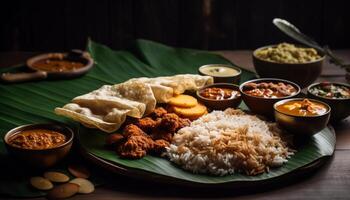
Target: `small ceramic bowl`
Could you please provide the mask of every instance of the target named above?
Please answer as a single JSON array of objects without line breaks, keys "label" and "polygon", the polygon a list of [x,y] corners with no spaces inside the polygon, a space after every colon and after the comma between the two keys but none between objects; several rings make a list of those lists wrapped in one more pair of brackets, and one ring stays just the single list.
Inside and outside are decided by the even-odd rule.
[{"label": "small ceramic bowl", "polygon": [[[20,126],[11,130],[5,134],[4,139],[5,145],[10,155],[27,165],[31,167],[38,168],[47,168],[53,166],[64,158],[69,152],[71,148],[73,142],[74,134],[72,130],[68,127],[62,124],[31,124],[27,125]],[[34,129],[42,129],[53,130],[61,133],[66,136],[66,141],[62,144],[56,147],[48,149],[42,149],[38,150],[34,149],[26,149],[17,147],[10,144],[9,143],[10,138],[24,130],[31,130]]]},{"label": "small ceramic bowl", "polygon": [[[213,77],[214,81],[214,83],[228,83],[239,84],[242,71],[237,67],[229,65],[221,64],[210,64],[206,65],[200,66],[198,70],[199,74]],[[214,73],[218,73],[220,72],[218,71],[223,71],[219,73],[223,73],[224,74],[219,75]],[[235,72],[234,74],[230,74],[230,71]]]},{"label": "small ceramic bowl", "polygon": [[323,105],[327,108],[327,112],[321,115],[313,116],[297,116],[281,112],[275,108],[277,107],[277,106],[285,103],[289,101],[299,100],[303,100],[303,98],[292,98],[294,99],[289,99],[278,101],[278,102],[274,104],[274,114],[276,122],[283,128],[290,132],[291,133],[300,136],[311,136],[315,134],[324,129],[327,125],[329,121],[331,108],[326,103],[319,101],[311,99],[309,99],[310,101],[322,104]]},{"label": "small ceramic bowl", "polygon": [[[259,79],[256,79],[248,81],[242,84],[241,84],[239,88],[242,95],[242,98],[244,102],[253,113],[260,115],[262,115],[269,118],[273,118],[273,115],[274,111],[273,106],[277,101],[281,100],[295,97],[299,94],[301,90],[299,86],[295,83],[286,80],[273,78],[263,78]],[[292,85],[297,91],[296,93],[290,96],[283,97],[277,98],[268,98],[253,96],[245,93],[244,90],[244,86],[248,83],[260,83],[263,82],[269,82],[276,83],[280,82]]]},{"label": "small ceramic bowl", "polygon": [[241,94],[238,96],[234,98],[230,99],[217,100],[208,98],[201,96],[201,93],[204,89],[209,88],[215,87],[218,88],[227,88],[232,89],[240,93],[238,85],[226,83],[217,83],[213,84],[205,86],[196,92],[198,98],[200,102],[204,103],[206,106],[212,110],[224,110],[227,108],[237,108],[241,102],[242,101]]},{"label": "small ceramic bowl", "polygon": [[280,63],[264,60],[255,55],[260,50],[271,47],[275,47],[278,45],[270,45],[259,48],[254,51],[252,55],[254,67],[257,73],[261,78],[272,77],[289,80],[298,84],[301,88],[305,88],[316,80],[321,73],[324,60],[325,56],[319,52],[317,53],[323,56],[319,59],[314,61],[303,63]]},{"label": "small ceramic bowl", "polygon": [[[342,99],[336,99],[324,97],[313,94],[310,90],[315,87],[316,87],[323,83],[314,83],[308,87],[307,92],[308,97],[314,99],[327,103],[331,108],[331,117],[330,121],[334,123],[338,122],[346,118],[350,115],[350,98]],[[350,88],[350,84],[330,82],[330,84],[338,85],[343,86]]]}]

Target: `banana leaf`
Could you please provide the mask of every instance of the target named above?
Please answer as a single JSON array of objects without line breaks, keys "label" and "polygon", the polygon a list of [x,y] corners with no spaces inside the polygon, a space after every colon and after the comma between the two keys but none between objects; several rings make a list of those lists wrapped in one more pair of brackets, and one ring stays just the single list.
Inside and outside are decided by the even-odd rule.
[{"label": "banana leaf", "polygon": [[[117,156],[115,152],[108,150],[104,147],[105,141],[105,136],[101,131],[89,129],[81,127],[79,134],[79,138],[80,144],[87,154],[91,154],[111,163],[116,168],[123,169],[123,173],[130,173],[141,172],[141,175],[145,175],[154,174],[162,176],[170,180],[178,180],[202,184],[218,184],[247,181],[261,181],[278,177],[287,174],[311,164],[324,157],[330,156],[333,154],[335,143],[335,134],[328,128],[326,128],[311,138],[308,142],[297,149],[298,151],[286,164],[279,168],[272,169],[269,173],[265,173],[257,176],[248,176],[241,174],[236,174],[227,176],[219,177],[191,173],[183,170],[171,163],[166,159],[148,155],[141,159],[133,160],[123,159]],[[137,42],[136,54],[143,62],[147,64],[147,71],[143,75],[155,76],[182,73],[195,73],[199,66],[209,63],[228,63],[220,57],[209,54],[204,52],[186,49],[176,49],[149,41],[141,41]],[[94,44],[89,46],[93,58],[98,61],[98,65],[102,65],[99,56],[104,54],[103,60],[117,60],[106,55],[111,55],[111,50],[107,48],[102,49]],[[255,76],[251,73],[244,70],[242,81],[247,80]],[[133,77],[131,70],[127,70],[122,73],[128,73]],[[243,103],[240,107],[246,109]],[[100,51],[94,51],[97,47]]]},{"label": "banana leaf", "polygon": [[[121,82],[131,78],[143,76],[152,77],[166,75],[172,75],[182,73],[197,73],[198,67],[204,64],[214,63],[221,64],[233,64],[220,56],[208,52],[188,49],[174,48],[150,41],[144,40],[137,40],[131,49],[127,51],[115,51],[105,46],[89,40],[87,48],[96,63],[95,67],[88,73],[84,76],[76,79],[66,80],[48,80],[37,82],[30,82],[15,84],[0,84],[0,157],[2,165],[5,165],[10,158],[7,153],[2,139],[4,134],[9,130],[20,125],[33,123],[54,122],[62,122],[74,127],[74,123],[70,120],[54,114],[54,108],[65,104],[75,97],[98,88],[105,84],[113,84]],[[97,131],[82,128],[84,131],[79,134],[82,147],[84,147],[87,151],[107,160],[111,162],[118,163],[127,168],[131,168],[141,170],[147,170],[152,173],[165,174],[169,169],[173,176],[178,176],[183,178],[188,175],[197,181],[214,182],[230,181],[227,177],[223,179],[197,175],[191,175],[183,171],[176,168],[164,159],[148,156],[138,162],[125,161],[120,160],[113,152],[106,151],[101,147],[104,134]],[[327,129],[322,134],[316,135],[311,145],[307,147],[303,153],[298,154],[293,158],[297,161],[291,161],[289,167],[281,169],[281,172],[287,173],[297,167],[310,161],[333,153],[335,138]],[[22,197],[32,197],[44,195],[43,193],[31,190],[28,186],[26,179],[18,179],[14,178],[10,180],[0,180],[0,194]],[[243,70],[241,82],[248,80],[255,77],[253,73]],[[241,179],[253,179],[255,178],[241,176]],[[11,171],[1,172],[11,174]],[[272,174],[263,176],[272,176]]]}]

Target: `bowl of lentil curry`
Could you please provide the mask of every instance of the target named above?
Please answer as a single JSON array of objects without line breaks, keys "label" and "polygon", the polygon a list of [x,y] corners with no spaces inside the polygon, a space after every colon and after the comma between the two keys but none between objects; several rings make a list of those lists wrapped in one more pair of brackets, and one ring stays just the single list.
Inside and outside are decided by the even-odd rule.
[{"label": "bowl of lentil curry", "polygon": [[20,126],[11,130],[5,134],[4,139],[5,145],[10,155],[11,155],[18,159],[18,160],[31,167],[40,168],[47,168],[53,166],[64,158],[69,152],[71,148],[73,142],[74,134],[72,130],[68,127],[62,124],[32,124]]},{"label": "bowl of lentil curry", "polygon": [[305,88],[310,84],[314,82],[321,73],[323,64],[325,57],[322,53],[312,48],[308,48],[303,46],[285,43],[275,45],[271,45],[259,48],[254,51],[252,56],[255,69],[258,74],[261,78],[270,77],[274,77],[288,80],[297,83],[301,88]]}]

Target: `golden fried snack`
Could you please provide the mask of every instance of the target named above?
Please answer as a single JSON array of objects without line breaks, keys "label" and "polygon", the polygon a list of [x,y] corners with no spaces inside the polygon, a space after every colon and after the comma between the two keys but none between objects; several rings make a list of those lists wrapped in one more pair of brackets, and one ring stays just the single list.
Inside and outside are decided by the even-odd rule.
[{"label": "golden fried snack", "polygon": [[167,113],[167,110],[162,107],[157,107],[149,116],[153,119],[161,118],[163,115]]},{"label": "golden fried snack", "polygon": [[157,125],[157,121],[154,121],[152,118],[148,117],[144,117],[146,118],[137,119],[135,123],[134,124],[139,127],[139,128],[145,132],[148,132],[155,128]]},{"label": "golden fried snack", "polygon": [[133,124],[130,124],[125,127],[123,134],[126,139],[126,141],[117,147],[117,152],[121,157],[135,159],[140,158],[146,155],[147,151],[151,150],[154,146],[154,142],[151,137],[140,129],[140,128]]},{"label": "golden fried snack", "polygon": [[185,95],[181,94],[182,95],[179,95],[172,97],[168,103],[170,105],[177,107],[190,108],[196,106],[198,104],[197,99],[189,95]]},{"label": "golden fried snack", "polygon": [[173,112],[175,113],[181,117],[186,118],[190,118],[188,119],[193,120],[197,119],[203,115],[207,113],[207,108],[203,104],[199,103],[194,107],[188,108],[175,107],[171,107],[171,110],[175,111]]},{"label": "golden fried snack", "polygon": [[167,147],[171,146],[169,145],[171,144],[167,141],[162,139],[158,139],[160,140],[155,140],[154,142],[154,146],[152,150],[153,153],[157,154],[161,154],[166,148]]},{"label": "golden fried snack", "polygon": [[169,142],[171,142],[174,133],[160,128],[156,128],[158,129],[154,129],[150,135],[153,140],[158,140],[160,139],[165,140]]}]

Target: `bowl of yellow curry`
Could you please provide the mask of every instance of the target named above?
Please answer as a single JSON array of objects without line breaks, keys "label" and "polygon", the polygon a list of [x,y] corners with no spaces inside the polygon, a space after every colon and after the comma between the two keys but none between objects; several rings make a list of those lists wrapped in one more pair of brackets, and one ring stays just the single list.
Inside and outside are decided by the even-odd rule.
[{"label": "bowl of yellow curry", "polygon": [[4,139],[5,144],[6,148],[10,155],[16,158],[20,162],[27,166],[37,168],[47,168],[53,166],[64,158],[69,152],[71,148],[73,142],[74,134],[72,130],[68,127],[62,124],[31,124],[27,125],[20,126],[11,130],[5,134]]},{"label": "bowl of yellow curry", "polygon": [[285,79],[297,83],[302,89],[314,82],[321,73],[323,64],[325,57],[321,52],[319,52],[315,49],[287,43],[282,43],[275,45],[271,45],[259,48],[254,51],[252,56],[255,69],[258,74],[261,78],[270,77]]},{"label": "bowl of yellow curry", "polygon": [[329,105],[323,102],[317,100],[311,99],[293,98],[279,101],[274,104],[274,114],[276,122],[282,127],[291,133],[296,135],[303,136],[312,136],[326,127],[328,123],[330,117],[331,109]]}]

